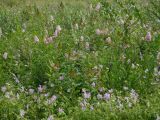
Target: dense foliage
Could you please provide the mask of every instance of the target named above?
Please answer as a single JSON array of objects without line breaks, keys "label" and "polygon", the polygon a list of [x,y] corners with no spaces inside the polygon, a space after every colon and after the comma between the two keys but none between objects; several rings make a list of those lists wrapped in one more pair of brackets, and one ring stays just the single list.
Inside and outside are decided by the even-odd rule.
[{"label": "dense foliage", "polygon": [[145,1],[135,0],[95,0],[91,1],[83,0],[66,0],[62,2],[55,0],[0,0],[0,85],[1,89],[0,96],[0,116],[1,120],[54,120],[52,119],[94,120],[160,120],[160,67],[160,0]]}]

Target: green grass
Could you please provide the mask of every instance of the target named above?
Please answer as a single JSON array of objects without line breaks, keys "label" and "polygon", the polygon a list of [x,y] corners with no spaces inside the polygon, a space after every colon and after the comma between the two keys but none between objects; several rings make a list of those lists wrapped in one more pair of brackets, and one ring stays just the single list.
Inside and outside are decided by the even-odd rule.
[{"label": "green grass", "polygon": [[[160,115],[160,88],[159,83],[160,75],[157,74],[160,64],[160,58],[157,56],[160,51],[160,9],[158,0],[148,0],[144,1],[136,0],[120,0],[122,1],[112,0],[107,1],[105,0],[67,0],[63,1],[53,0],[0,0],[0,26],[2,33],[0,31],[0,61],[0,85],[1,89],[0,96],[0,118],[3,120],[47,120],[52,115],[54,119],[85,120],[157,120]],[[45,44],[44,39],[53,36],[58,24],[62,29],[58,35],[50,44]],[[151,41],[147,41],[145,37],[148,31],[152,36]],[[100,2],[101,6],[100,10],[96,12],[95,7]],[[95,34],[98,28],[102,33],[99,35]],[[40,40],[36,44],[34,40],[35,36]],[[98,99],[96,95],[102,95],[103,99]],[[41,84],[43,88],[42,92],[38,89]],[[5,60],[4,53],[8,53]],[[58,98],[54,100],[53,94]],[[109,96],[105,99],[105,93]],[[111,39],[111,42],[106,40]],[[62,112],[60,108],[64,109]],[[25,112],[23,115],[23,109]]]}]

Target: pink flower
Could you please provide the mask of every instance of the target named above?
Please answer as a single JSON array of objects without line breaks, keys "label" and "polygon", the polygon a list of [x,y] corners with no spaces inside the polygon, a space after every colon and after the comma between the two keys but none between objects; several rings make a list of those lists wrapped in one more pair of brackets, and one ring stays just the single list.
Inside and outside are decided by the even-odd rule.
[{"label": "pink flower", "polygon": [[95,10],[98,11],[99,11],[101,7],[101,3],[98,3],[96,6]]},{"label": "pink flower", "polygon": [[50,98],[49,103],[50,104],[52,104],[55,100],[56,102],[57,96],[54,95]]},{"label": "pink flower", "polygon": [[52,42],[53,42],[53,37],[47,37],[48,38],[45,38],[44,42],[46,43],[44,44],[48,44]]},{"label": "pink flower", "polygon": [[147,32],[146,38],[145,36],[146,41],[151,41],[152,37],[150,32]]}]

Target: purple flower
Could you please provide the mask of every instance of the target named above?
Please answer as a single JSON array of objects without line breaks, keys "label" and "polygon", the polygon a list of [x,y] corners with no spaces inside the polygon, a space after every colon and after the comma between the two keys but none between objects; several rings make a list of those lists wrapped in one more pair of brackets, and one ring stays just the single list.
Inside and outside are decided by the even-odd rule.
[{"label": "purple flower", "polygon": [[57,96],[54,95],[50,98],[49,103],[50,104],[52,104],[55,100],[56,102]]},{"label": "purple flower", "polygon": [[85,98],[87,99],[91,97],[91,93],[89,92],[84,92],[83,96],[84,94],[84,98]]},{"label": "purple flower", "polygon": [[152,37],[150,32],[147,32],[146,38],[145,36],[146,41],[151,41]]},{"label": "purple flower", "polygon": [[39,85],[38,90],[38,92],[42,92],[44,88],[43,87],[42,85]]},{"label": "purple flower", "polygon": [[109,93],[105,93],[104,95],[104,99],[107,101],[110,99],[111,95]]}]

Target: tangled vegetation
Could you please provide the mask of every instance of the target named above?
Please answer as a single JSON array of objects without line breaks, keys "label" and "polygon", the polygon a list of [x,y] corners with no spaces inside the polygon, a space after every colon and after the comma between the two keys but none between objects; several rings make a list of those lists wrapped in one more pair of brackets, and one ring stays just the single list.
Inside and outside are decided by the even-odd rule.
[{"label": "tangled vegetation", "polygon": [[160,120],[160,29],[160,0],[67,0],[60,1],[56,0],[0,0],[0,85],[1,89],[0,94],[0,116],[1,120],[75,120]]}]

